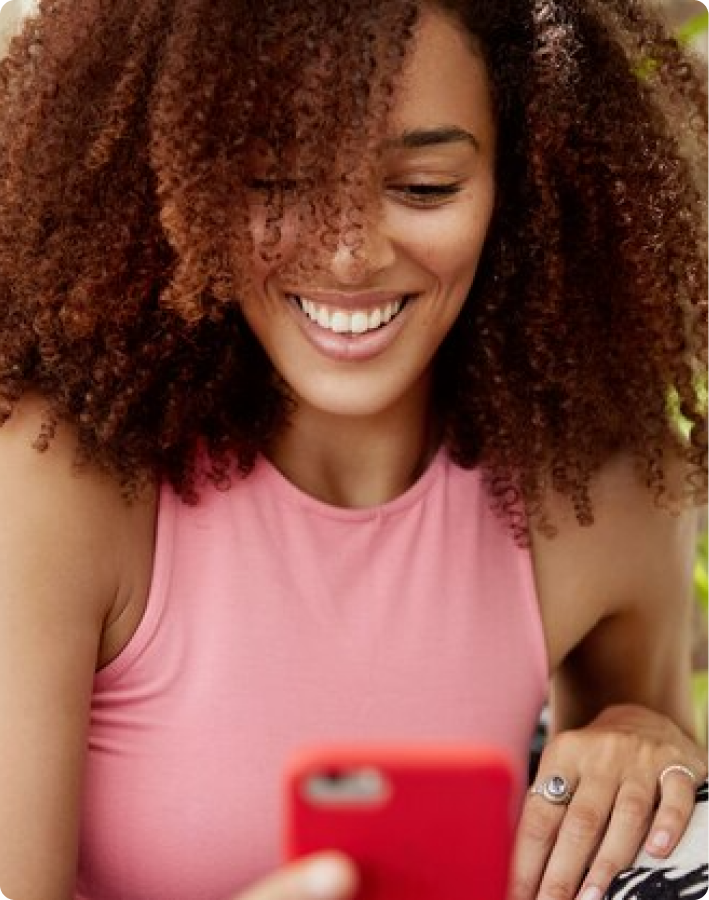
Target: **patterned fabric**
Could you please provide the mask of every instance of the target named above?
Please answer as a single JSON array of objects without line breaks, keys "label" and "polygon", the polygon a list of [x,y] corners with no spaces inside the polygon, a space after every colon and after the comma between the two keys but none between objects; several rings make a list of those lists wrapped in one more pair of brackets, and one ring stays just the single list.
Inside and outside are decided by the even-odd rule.
[{"label": "patterned fabric", "polygon": [[696,806],[687,830],[674,852],[660,863],[642,851],[635,861],[634,867],[619,873],[613,881],[606,895],[606,900],[701,900],[706,897],[709,890],[707,782],[698,789]]}]

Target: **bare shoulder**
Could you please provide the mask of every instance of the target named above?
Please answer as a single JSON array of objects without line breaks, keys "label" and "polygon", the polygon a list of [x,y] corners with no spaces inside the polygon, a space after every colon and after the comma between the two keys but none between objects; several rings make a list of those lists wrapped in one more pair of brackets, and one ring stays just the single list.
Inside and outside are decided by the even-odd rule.
[{"label": "bare shoulder", "polygon": [[[580,527],[567,500],[555,495],[548,504],[559,533],[552,540],[533,533],[533,559],[540,607],[552,676],[553,717],[557,728],[577,727],[588,722],[602,709],[612,703],[638,703],[665,713],[691,734],[692,718],[689,687],[693,556],[698,517],[696,508],[677,513],[656,504],[652,493],[637,476],[631,460],[621,455],[608,461],[590,488],[595,523]],[[679,488],[684,474],[678,464],[667,474],[670,485]]]},{"label": "bare shoulder", "polygon": [[[679,513],[657,504],[652,493],[638,476],[632,461],[627,455],[619,454],[607,462],[591,484],[594,523],[589,526],[579,526],[569,500],[556,494],[549,497],[549,510],[559,533],[552,540],[533,532],[533,556],[540,605],[548,636],[551,661],[558,663],[603,620],[624,614],[629,619],[636,616],[656,625],[675,614],[679,606],[686,606],[689,594],[689,580],[699,513],[693,508]],[[679,492],[683,477],[681,465],[673,464],[668,472],[668,485]]]},{"label": "bare shoulder", "polygon": [[114,479],[97,466],[88,465],[77,468],[75,463],[77,440],[74,429],[64,421],[58,423],[46,450],[38,449],[38,438],[43,432],[44,410],[42,400],[29,398],[20,403],[0,431],[0,486],[5,514],[0,517],[0,533],[17,545],[24,536],[24,545],[39,561],[47,554],[64,569],[75,567],[78,572],[85,567],[83,578],[94,577],[97,591],[108,602],[122,570],[121,554],[126,551],[126,539],[130,538],[132,521],[144,516],[151,499],[134,504],[127,503]]},{"label": "bare shoulder", "polygon": [[[641,527],[660,528],[670,527],[697,514],[690,509],[684,516],[673,515],[673,509],[657,503],[652,492],[639,474],[632,458],[627,453],[617,453],[608,459],[591,481],[589,490],[593,506],[594,524],[591,528],[579,529],[586,534],[596,538],[615,530],[619,530],[634,519]],[[559,526],[562,538],[573,534],[579,527],[568,499],[550,491],[547,500],[555,522]],[[685,472],[684,464],[676,459],[669,459],[665,475],[670,492],[677,495],[682,491]]]},{"label": "bare shoulder", "polygon": [[0,430],[0,490],[3,501],[0,516],[0,884],[10,897],[32,896],[42,900],[68,900],[73,897],[78,845],[79,801],[94,675],[106,621],[130,594],[138,548],[149,549],[148,504],[128,506],[114,480],[96,467],[75,468],[76,435],[68,425],[60,424],[48,451],[40,452],[32,446],[42,426],[42,403],[27,399]]}]

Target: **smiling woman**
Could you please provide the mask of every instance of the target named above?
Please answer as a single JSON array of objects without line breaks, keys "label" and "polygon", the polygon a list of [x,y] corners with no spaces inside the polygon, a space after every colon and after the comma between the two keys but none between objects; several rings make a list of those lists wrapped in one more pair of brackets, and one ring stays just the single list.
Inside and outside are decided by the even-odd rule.
[{"label": "smiling woman", "polygon": [[[325,858],[266,876],[280,864],[281,777],[302,745],[325,742],[494,747],[516,772],[509,895],[516,900],[596,900],[641,848],[663,860],[678,844],[693,811],[696,782],[706,777],[706,755],[693,739],[689,671],[692,547],[698,505],[706,492],[706,88],[702,74],[656,16],[635,0],[258,0],[43,0],[0,65],[0,519],[0,883],[11,896],[31,900],[345,900],[362,876],[361,900],[370,900],[368,859]],[[523,789],[531,734],[548,695],[554,724],[532,792]],[[674,409],[681,410],[687,434],[677,434]]]},{"label": "smiling woman", "polygon": [[[300,418],[325,421],[330,415],[369,417],[373,432],[386,433],[377,420],[402,421],[401,445],[411,447],[413,469],[421,465],[421,433],[408,434],[412,396],[424,397],[430,390],[432,358],[461,311],[476,269],[494,207],[495,123],[486,70],[481,56],[470,52],[470,41],[454,21],[428,14],[422,22],[414,52],[400,75],[401,95],[388,125],[370,207],[355,227],[336,232],[322,265],[299,271],[297,257],[310,243],[305,236],[312,231],[322,240],[319,228],[300,227],[297,205],[290,207],[279,226],[280,243],[268,243],[273,263],[255,264],[252,289],[240,305],[247,323],[296,400],[289,431],[273,445],[273,459],[290,455],[288,434],[297,434]],[[264,237],[264,213],[252,224],[256,251]],[[431,446],[422,453],[427,460],[439,439],[431,434]],[[311,199],[304,190],[295,200],[306,204]],[[339,490],[345,497],[347,479]]]}]

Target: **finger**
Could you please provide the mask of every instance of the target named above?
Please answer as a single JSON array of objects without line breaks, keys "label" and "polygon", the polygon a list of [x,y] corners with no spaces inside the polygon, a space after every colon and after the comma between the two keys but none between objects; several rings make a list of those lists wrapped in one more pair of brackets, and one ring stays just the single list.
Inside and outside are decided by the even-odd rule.
[{"label": "finger", "polygon": [[631,866],[647,833],[655,801],[654,784],[628,781],[623,783],[617,795],[607,828],[595,854],[588,873],[578,894],[579,900],[599,900],[603,896],[614,877],[621,871]]},{"label": "finger", "polygon": [[355,895],[358,883],[358,877],[355,867],[346,857],[336,853],[326,853],[306,858],[266,878],[232,900],[348,900]]},{"label": "finger", "polygon": [[687,827],[695,805],[696,783],[687,773],[677,769],[668,770],[662,781],[660,802],[656,812],[645,848],[648,853],[657,857],[665,857],[673,851]]},{"label": "finger", "polygon": [[595,779],[583,780],[568,807],[559,831],[555,845],[545,868],[538,895],[539,900],[572,900],[576,895],[590,861],[593,857],[606,827],[616,796],[617,787],[615,781]]},{"label": "finger", "polygon": [[537,895],[537,891],[545,868],[566,810],[564,806],[556,806],[540,796],[529,794],[526,799],[517,832],[510,884],[510,900],[533,900]]}]

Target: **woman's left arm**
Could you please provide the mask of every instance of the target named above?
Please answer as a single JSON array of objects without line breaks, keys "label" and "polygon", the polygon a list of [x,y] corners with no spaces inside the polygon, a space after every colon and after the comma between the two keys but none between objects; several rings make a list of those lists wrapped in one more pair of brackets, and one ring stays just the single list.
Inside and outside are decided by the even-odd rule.
[{"label": "woman's left arm", "polygon": [[[540,761],[536,793],[528,794],[520,823],[512,879],[511,900],[599,900],[617,872],[629,866],[642,846],[658,857],[669,855],[681,837],[692,813],[696,785],[707,776],[706,752],[695,742],[691,696],[692,574],[698,514],[694,510],[675,515],[657,507],[636,480],[627,460],[617,459],[604,470],[593,489],[595,524],[589,528],[578,527],[557,497],[552,513],[560,531],[554,541],[534,536],[535,573],[552,672],[552,734]],[[573,796],[563,796],[564,786]]]}]

